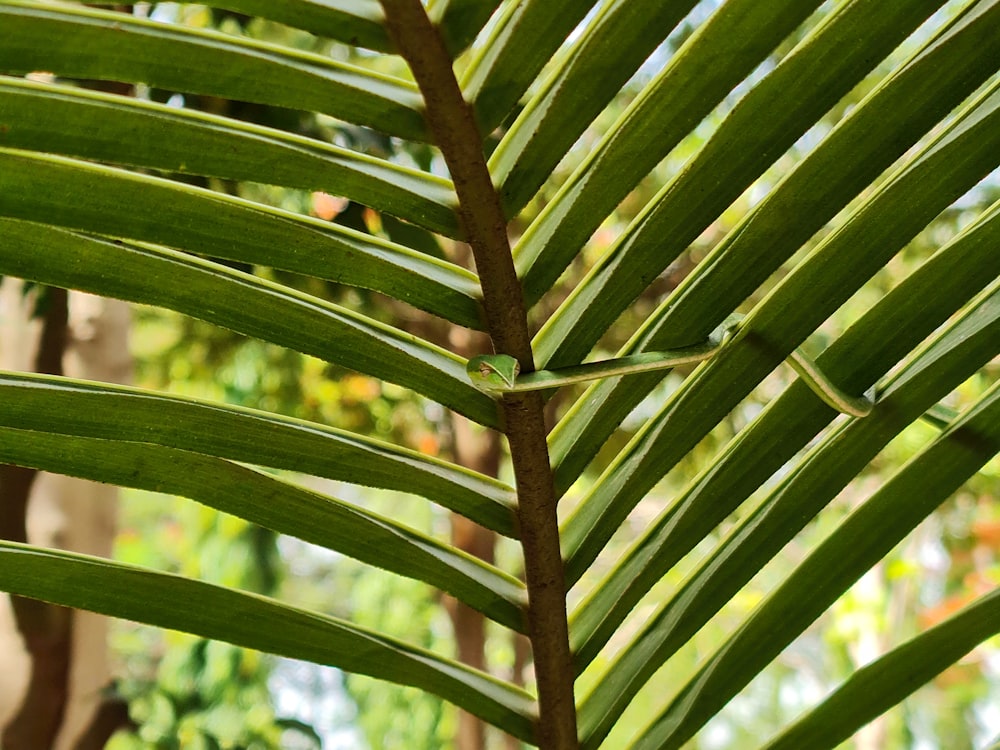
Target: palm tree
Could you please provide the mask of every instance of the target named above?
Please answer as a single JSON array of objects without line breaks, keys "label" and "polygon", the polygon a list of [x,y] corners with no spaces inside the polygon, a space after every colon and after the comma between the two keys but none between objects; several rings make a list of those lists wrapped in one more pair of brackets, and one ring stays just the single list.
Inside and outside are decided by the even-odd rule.
[{"label": "palm tree", "polygon": [[[203,635],[425,689],[526,743],[548,749],[597,748],[641,687],[906,426],[923,417],[940,431],[792,569],[636,735],[633,748],[680,748],[860,577],[984,465],[1000,448],[1000,390],[995,383],[959,414],[938,403],[1000,352],[1000,208],[985,211],[856,319],[812,363],[797,349],[920,232],[1000,164],[1000,1],[760,0],[607,0],[430,0],[229,0],[211,3],[371,51],[355,65],[273,44],[68,3],[0,1],[0,69],[13,76],[43,71],[61,78],[0,78],[0,274],[168,308],[403,386],[506,438],[513,483],[357,435],[268,413],[53,375],[6,373],[0,379],[0,461],[109,483],[175,493],[438,588],[532,643],[534,690],[346,622],[247,593],[109,561],[12,542],[0,544],[0,587],[12,593]],[[832,747],[1000,629],[1000,595],[993,592],[866,666],[767,745],[771,748]],[[449,178],[265,126],[74,86],[69,80],[94,79],[319,113],[434,149]],[[419,495],[519,544],[524,568],[505,571],[448,543],[252,467],[297,472]],[[156,172],[262,183],[341,195],[457,243],[444,261],[412,247],[160,176]],[[798,362],[800,375],[691,478],[615,563],[593,568],[615,533],[644,497],[785,360]],[[489,347],[459,354],[365,314],[232,267],[234,261],[369,289],[490,339]],[[563,298],[550,295],[605,217],[703,122],[718,124]],[[756,501],[612,657],[588,694],[574,695],[574,685],[647,592],[752,496]],[[632,332],[615,322],[749,187],[768,191]],[[676,48],[540,211],[525,209],[583,133],[679,24]],[[678,362],[704,359],[652,412],[594,481],[571,493],[610,436]],[[545,411],[555,377],[587,385],[550,430]],[[627,340],[611,365],[578,369],[610,331]],[[807,134],[814,147],[775,181],[760,178]],[[829,128],[827,114],[858,87],[868,92]],[[459,241],[470,247],[476,274],[460,265]],[[585,579],[590,587],[568,607],[568,591]],[[556,503],[580,495],[560,524]]]}]

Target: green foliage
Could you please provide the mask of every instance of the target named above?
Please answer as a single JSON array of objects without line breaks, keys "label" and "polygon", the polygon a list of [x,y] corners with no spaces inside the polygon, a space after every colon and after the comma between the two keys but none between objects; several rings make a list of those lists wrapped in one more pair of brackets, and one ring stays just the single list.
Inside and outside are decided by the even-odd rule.
[{"label": "green foliage", "polygon": [[[810,626],[840,608],[863,612],[854,583],[869,575],[890,600],[906,542],[940,506],[960,508],[968,496],[995,497],[1000,391],[992,361],[1000,354],[1000,215],[993,172],[1000,164],[1000,1],[656,2],[643,0],[482,2],[402,0],[220,2],[155,21],[72,3],[0,1],[0,273],[116,297],[186,315],[172,348],[207,347],[186,366],[212,371],[222,350],[243,375],[221,391],[178,394],[14,373],[0,374],[0,460],[194,499],[252,536],[248,521],[352,557],[349,609],[311,600],[304,606],[243,590],[274,591],[253,550],[206,537],[193,566],[137,559],[114,562],[2,542],[0,588],[195,634],[162,665],[160,687],[142,696],[143,731],[193,746],[270,746],[281,726],[267,711],[237,727],[231,707],[260,696],[260,681],[236,682],[251,657],[235,645],[347,669],[371,735],[416,731],[429,748],[454,728],[452,704],[544,750],[606,747],[679,748],[720,728],[734,743],[774,735],[770,747],[834,747],[998,632],[995,556],[981,525],[973,541],[984,586],[926,627],[917,628],[914,595],[902,601],[905,638],[887,632],[865,667],[832,635],[824,658],[848,663],[854,674],[805,705],[780,706],[735,730],[742,700],[804,678],[781,655],[818,637]],[[541,692],[456,662],[435,631],[436,603],[426,583],[480,612],[505,634],[529,633]],[[445,408],[511,439],[503,481],[436,455]],[[425,520],[431,502],[503,536],[498,563],[475,559]],[[583,390],[552,393],[546,434],[540,395],[508,387],[569,372],[557,385],[576,385],[592,359],[620,360]],[[331,496],[331,480],[400,493],[421,512],[379,511]],[[132,96],[83,90],[89,78],[136,84]],[[369,676],[427,694],[380,693]],[[800,377],[790,383],[771,374],[798,357]],[[667,360],[674,370],[633,371],[631,363]],[[503,393],[480,391],[477,376],[503,380]],[[938,428],[911,427],[932,410]],[[803,344],[819,369],[802,370]],[[840,407],[870,393],[861,410]],[[278,108],[303,113],[293,126]]]},{"label": "green foliage", "polygon": [[[168,749],[186,747],[280,748],[283,730],[273,712],[267,688],[268,661],[259,654],[224,643],[177,633],[163,634],[141,626],[118,624],[112,643],[126,667],[119,691],[129,699],[132,717],[139,727],[135,735],[117,737],[111,747]],[[215,581],[233,587],[269,593],[276,591],[277,558],[273,533],[216,511],[167,497],[130,497],[116,555],[118,559]],[[157,663],[154,654],[164,655]]]},{"label": "green foliage", "polygon": [[[358,707],[358,724],[364,732],[370,747],[409,748],[416,750],[432,750],[448,746],[455,733],[455,712],[434,696],[411,689],[392,689],[381,682],[359,675],[348,677],[346,688]],[[350,592],[351,610],[360,624],[397,635],[427,648],[446,651],[448,626],[436,596],[424,586],[405,579],[389,578],[358,566],[337,566],[349,568],[341,573],[341,589]]]}]

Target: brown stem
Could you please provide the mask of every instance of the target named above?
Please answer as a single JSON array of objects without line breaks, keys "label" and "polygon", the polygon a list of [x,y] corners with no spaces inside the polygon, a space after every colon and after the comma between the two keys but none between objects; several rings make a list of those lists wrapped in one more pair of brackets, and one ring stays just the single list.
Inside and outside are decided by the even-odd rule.
[{"label": "brown stem", "polygon": [[[425,100],[425,117],[447,164],[458,196],[466,239],[472,250],[481,282],[488,327],[495,351],[516,357],[524,373],[534,371],[534,366],[522,289],[513,266],[505,218],[482,152],[482,139],[471,108],[463,98],[441,35],[429,20],[420,0],[381,0],[390,34],[407,62]],[[518,492],[518,512],[529,600],[528,623],[533,650],[540,716],[536,739],[542,750],[576,750],[578,746],[573,688],[573,676],[566,618],[565,581],[559,541],[554,490],[547,449],[542,397],[536,393],[505,397],[502,407]]]}]

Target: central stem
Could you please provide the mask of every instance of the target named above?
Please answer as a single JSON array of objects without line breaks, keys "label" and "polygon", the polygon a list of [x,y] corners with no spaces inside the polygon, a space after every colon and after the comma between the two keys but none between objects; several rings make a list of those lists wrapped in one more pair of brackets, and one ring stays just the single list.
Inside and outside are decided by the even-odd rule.
[{"label": "central stem", "polygon": [[[481,136],[471,108],[464,99],[453,70],[453,62],[436,27],[430,22],[420,0],[382,0],[389,32],[411,70],[424,98],[428,124],[448,167],[458,197],[466,238],[473,252],[482,288],[488,329],[495,351],[516,357],[524,374],[535,371],[522,288],[513,265],[505,218],[484,157]],[[537,392],[505,395],[502,407],[518,494],[518,514],[529,602],[528,629],[532,645],[540,715],[536,741],[542,750],[578,750],[571,656],[566,613],[566,593],[556,511],[556,499],[547,448],[542,396]]]}]

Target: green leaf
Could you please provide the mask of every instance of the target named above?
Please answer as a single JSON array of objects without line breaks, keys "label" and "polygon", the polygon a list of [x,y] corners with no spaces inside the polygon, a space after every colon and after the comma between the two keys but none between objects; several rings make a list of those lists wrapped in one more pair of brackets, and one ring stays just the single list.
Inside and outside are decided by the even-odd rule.
[{"label": "green leaf", "polygon": [[524,585],[494,567],[377,514],[324,495],[304,489],[231,462],[157,445],[0,427],[0,458],[3,462],[123,486],[183,496],[277,532],[334,550],[366,563],[434,585],[509,628],[524,631]]},{"label": "green leaf", "polygon": [[147,443],[367,486],[417,494],[471,518],[485,526],[508,536],[514,535],[514,490],[504,483],[449,463],[380,441],[322,425],[260,411],[133,388],[48,376],[0,372],[0,424],[8,427],[71,436]]},{"label": "green leaf", "polygon": [[509,4],[465,72],[461,85],[465,98],[473,103],[480,128],[484,135],[492,131],[507,117],[539,72],[574,28],[595,4],[597,0],[524,0]]},{"label": "green leaf", "polygon": [[286,132],[200,112],[86,90],[0,77],[0,145],[81,157],[102,162],[322,191],[346,197],[454,238],[460,237],[455,194],[448,180]]},{"label": "green leaf", "polygon": [[138,19],[129,15],[67,5],[43,5],[25,0],[5,0],[0,6],[0,70],[9,73],[26,73],[41,70],[69,77],[144,83],[161,88],[291,108],[314,110],[407,139],[424,140],[428,137],[422,114],[422,99],[413,84],[312,54],[210,31]]},{"label": "green leaf", "polygon": [[428,14],[433,22],[439,27],[447,48],[453,56],[457,56],[469,46],[501,4],[501,0],[430,0],[427,4]]},{"label": "green leaf", "polygon": [[[571,638],[578,670],[582,671],[646,592],[688,552],[815,437],[835,416],[800,380],[793,383],[701,473],[667,508],[571,615]],[[994,251],[1000,240],[1000,205],[997,205],[874,305],[816,360],[826,374],[856,393],[866,391],[913,348],[945,322],[967,298],[973,297],[1000,274],[1000,255]],[[956,377],[964,377],[964,369]]]},{"label": "green leaf", "polygon": [[933,627],[858,670],[827,699],[764,746],[763,750],[794,750],[805,747],[821,750],[834,747],[864,725],[903,700],[917,689],[958,661],[980,643],[1000,631],[1000,589],[982,597],[942,623]]},{"label": "green leaf", "polygon": [[[670,297],[674,307],[684,311],[685,324],[670,323],[671,339],[662,348],[673,348],[701,339],[831,218],[996,70],[1000,3],[977,4],[982,12],[970,13],[943,32],[869,96],[741,222],[701,265],[697,278],[691,278]],[[550,368],[578,362],[637,295],[689,245],[747,184],[740,178],[720,206],[701,197],[731,183],[730,169],[761,150],[757,133],[776,119],[775,136],[785,149],[837,99],[824,100],[820,110],[811,112],[808,104],[781,108],[777,103],[789,101],[789,89],[763,88],[756,88],[769,96],[748,96],[687,168],[658,194],[542,328],[534,341],[538,358]],[[704,285],[716,263],[730,255],[744,263],[732,285]],[[876,60],[870,56],[845,79],[834,78],[830,83],[854,83]],[[829,56],[812,62],[831,66]],[[807,92],[820,79],[805,81]],[[834,49],[837,56],[853,43]],[[740,139],[733,136],[742,130],[750,134]],[[852,23],[849,28],[864,32]]]},{"label": "green leaf", "polygon": [[[836,531],[799,564],[783,584],[768,597],[717,652],[707,660],[662,714],[642,733],[633,746],[636,750],[670,750],[681,747],[692,734],[862,575],[897,544],[954,491],[1000,450],[1000,383],[996,384],[962,417],[912,460],[841,524]],[[865,425],[865,421],[856,421],[851,427]]]},{"label": "green leaf", "polygon": [[0,219],[0,231],[6,242],[0,244],[0,273],[141,303],[162,306],[392,382],[399,383],[448,406],[483,424],[496,425],[498,417],[495,402],[474,388],[467,377],[463,360],[418,338],[322,300],[217,264],[164,248],[106,241],[23,221]]},{"label": "green leaf", "polygon": [[[818,3],[814,2],[759,3],[752,0],[727,1],[685,42],[659,74],[645,88],[560,189],[518,243],[514,251],[529,303],[540,299],[605,218],[640,180],[682,140]],[[835,12],[808,36],[734,107],[716,134],[674,181],[701,196],[682,217],[690,227],[677,242],[682,248],[732,202],[784,150],[869,71],[884,54],[914,29],[939,2],[907,2],[895,3],[854,2]],[[505,181],[517,180],[519,170],[530,175],[533,166],[521,158]],[[785,106],[792,97],[797,106]]]},{"label": "green leaf", "polygon": [[[890,163],[958,99],[973,89],[989,63],[981,58],[975,72],[961,69],[985,43],[996,42],[989,24],[971,27],[977,33],[989,29],[985,39],[959,23],[923,61],[919,55],[883,84],[844,121],[759,204],[700,265],[698,272],[679,286],[623,348],[622,354],[676,347],[687,343],[688,337],[703,336],[745,299],[775,270]],[[586,413],[572,412],[550,437],[558,487],[568,486],[587,464],[597,448],[661,377],[639,376],[626,382],[609,380],[589,390],[580,402],[589,404]],[[659,248],[678,235],[662,225],[656,235],[643,232],[649,242],[656,240]],[[839,278],[854,289],[859,283],[846,260],[840,260]],[[545,328],[539,335],[557,347],[553,329]],[[677,203],[671,196],[674,207],[684,211],[700,202]],[[992,4],[993,22],[1000,22],[1000,5]],[[686,188],[677,187],[676,196],[686,195]],[[955,58],[939,56],[954,52]]]},{"label": "green leaf", "polygon": [[0,148],[0,215],[42,223],[164,245],[207,256],[272,267],[378,291],[454,321],[477,328],[482,326],[478,283],[468,271],[401,246],[344,227],[182,183],[67,158]]},{"label": "green leaf", "polygon": [[[777,488],[735,528],[683,583],[676,594],[658,610],[607,670],[607,676],[585,701],[581,710],[583,735],[596,741],[603,737],[620,714],[621,709],[661,664],[673,655],[702,626],[878,453],[893,437],[997,354],[1000,337],[1000,293],[995,289],[956,324],[948,328],[878,403],[869,417],[844,423],[792,469]],[[650,541],[663,542],[663,533],[674,526],[669,520],[691,521],[671,508]],[[706,474],[693,484],[693,498],[700,507],[712,500],[698,491],[712,483]],[[785,426],[762,416],[758,436],[769,421],[768,442],[774,446],[780,439],[778,429]],[[731,447],[721,467],[733,472],[732,459],[739,451]],[[736,487],[743,498],[755,488]],[[691,509],[690,497],[681,497],[686,511]],[[648,581],[651,571],[641,571],[642,577]],[[653,563],[659,568],[666,560]]]},{"label": "green leaf", "polygon": [[272,20],[322,36],[352,45],[384,52],[393,52],[393,46],[384,27],[384,18],[381,7],[377,0],[283,0],[279,3],[272,0],[211,0],[207,5]]},{"label": "green leaf", "polygon": [[526,204],[591,122],[628,81],[632,75],[697,2],[693,0],[665,3],[660,0],[616,0],[604,5],[580,33],[579,37],[517,118],[491,156],[489,164],[495,183],[501,184],[500,193],[507,215],[516,215]]},{"label": "green leaf", "polygon": [[524,691],[430,652],[328,616],[300,609],[260,596],[97,558],[0,541],[0,589],[16,594],[190,633],[296,659],[301,659],[424,689],[434,693],[527,742],[533,737],[534,706],[530,696]]},{"label": "green leaf", "polygon": [[[958,121],[897,172],[895,176],[849,218],[836,232],[828,237],[747,316],[732,341],[674,394],[658,415],[638,434],[565,523],[564,548],[568,581],[576,581],[642,496],[762,379],[785,359],[829,315],[941,211],[1000,163],[1000,85],[970,104]],[[679,287],[676,294],[683,300],[686,287],[698,287],[705,268],[735,276],[748,273],[744,259],[734,249],[727,255],[708,260]]]}]

